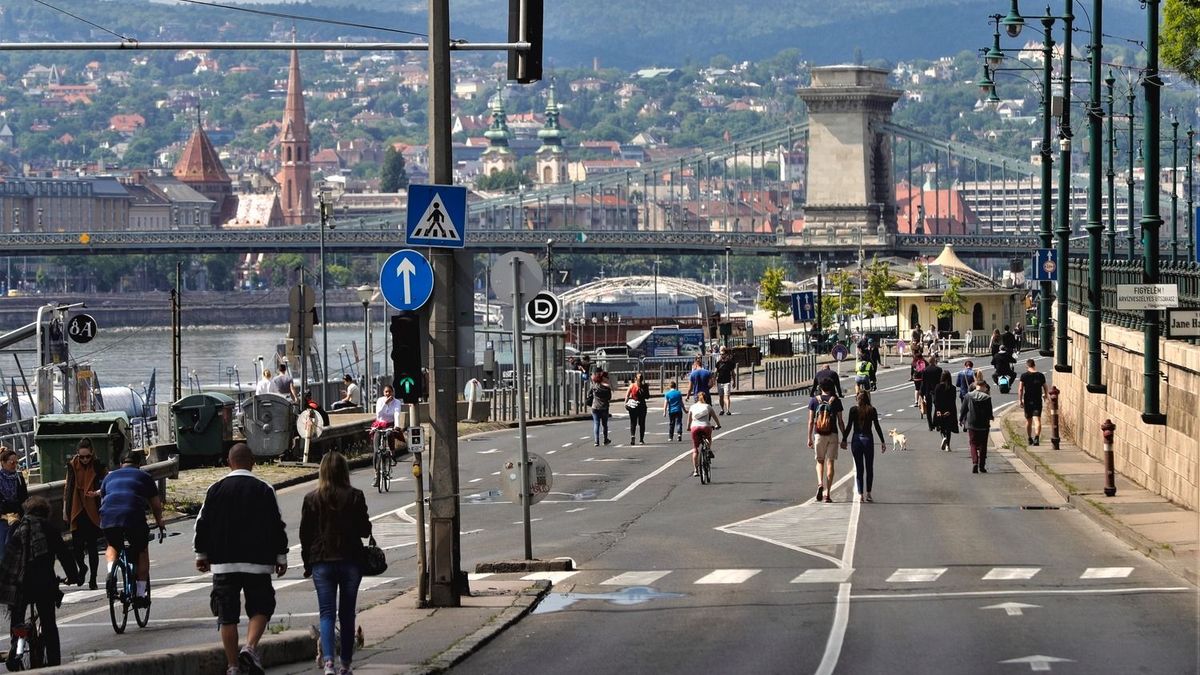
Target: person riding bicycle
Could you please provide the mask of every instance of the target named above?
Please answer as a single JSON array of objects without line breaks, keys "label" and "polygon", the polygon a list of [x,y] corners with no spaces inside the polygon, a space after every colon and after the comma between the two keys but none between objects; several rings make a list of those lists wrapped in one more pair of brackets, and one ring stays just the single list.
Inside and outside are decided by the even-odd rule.
[{"label": "person riding bicycle", "polygon": [[687,424],[693,441],[692,456],[694,469],[693,476],[698,476],[700,466],[699,449],[702,439],[708,441],[710,452],[712,452],[712,430],[714,426],[718,429],[722,428],[717,413],[709,402],[709,396],[707,392],[701,391],[696,395],[697,401],[688,410],[688,417]]},{"label": "person riding bicycle", "polygon": [[151,510],[160,533],[165,532],[162,503],[156,483],[151,476],[140,468],[144,462],[145,454],[139,450],[131,450],[126,453],[120,468],[109,473],[102,482],[100,490],[101,502],[100,508],[101,526],[107,542],[106,556],[108,575],[106,585],[109,596],[115,593],[115,577],[112,572],[117,556],[117,547],[127,540],[126,555],[136,560],[136,593],[133,603],[135,607],[148,607],[149,563],[148,546],[150,539],[150,531],[145,516],[147,509]]},{"label": "person riding bicycle", "polygon": [[[385,385],[383,389],[383,396],[376,401],[376,419],[371,423],[372,433],[384,433],[383,430],[393,429],[388,436],[389,445],[388,450],[393,456],[407,449],[407,443],[402,429],[396,429],[395,424],[399,415],[403,410],[404,403],[394,397],[394,389],[389,385]],[[373,487],[377,486],[378,477],[372,485]]]},{"label": "person riding bicycle", "polygon": [[78,585],[83,584],[83,575],[76,566],[73,554],[63,541],[59,529],[50,517],[50,504],[44,497],[34,496],[23,502],[24,515],[13,527],[7,546],[7,551],[0,569],[0,604],[6,605],[9,611],[11,640],[7,665],[9,670],[16,670],[16,629],[25,622],[27,606],[33,604],[36,608],[40,623],[44,661],[41,665],[52,666],[59,665],[61,661],[59,636],[56,621],[55,611],[62,597],[53,561],[57,558],[69,582]]}]

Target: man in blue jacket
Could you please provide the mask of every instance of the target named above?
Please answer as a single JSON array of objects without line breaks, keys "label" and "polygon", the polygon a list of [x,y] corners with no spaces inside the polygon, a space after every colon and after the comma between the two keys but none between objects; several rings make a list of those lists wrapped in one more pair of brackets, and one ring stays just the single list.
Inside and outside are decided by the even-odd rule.
[{"label": "man in blue jacket", "polygon": [[[260,675],[264,673],[257,647],[276,605],[271,573],[281,576],[287,571],[287,535],[273,487],[252,473],[254,455],[245,443],[237,443],[229,450],[228,461],[231,471],[209,488],[196,522],[194,544],[197,571],[213,573],[211,607],[218,620],[220,634],[227,660],[227,675],[245,672]],[[244,592],[246,603],[246,613],[249,618],[246,645],[238,651],[238,627],[241,611],[240,600]]]}]

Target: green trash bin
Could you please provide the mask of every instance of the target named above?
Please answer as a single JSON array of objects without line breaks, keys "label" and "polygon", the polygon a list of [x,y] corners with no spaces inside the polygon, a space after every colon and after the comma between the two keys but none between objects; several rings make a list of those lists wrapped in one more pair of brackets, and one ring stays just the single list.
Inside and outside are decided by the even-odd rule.
[{"label": "green trash bin", "polygon": [[235,400],[228,396],[214,391],[186,396],[170,406],[171,410],[179,456],[193,464],[196,459],[220,457],[229,443],[233,442],[233,423]]},{"label": "green trash bin", "polygon": [[66,465],[75,452],[79,441],[88,437],[92,442],[97,462],[111,468],[119,464],[121,457],[132,444],[129,420],[124,411],[111,411],[78,414],[58,414],[44,415],[37,418],[34,440],[40,473],[40,482],[46,483],[65,479]]}]

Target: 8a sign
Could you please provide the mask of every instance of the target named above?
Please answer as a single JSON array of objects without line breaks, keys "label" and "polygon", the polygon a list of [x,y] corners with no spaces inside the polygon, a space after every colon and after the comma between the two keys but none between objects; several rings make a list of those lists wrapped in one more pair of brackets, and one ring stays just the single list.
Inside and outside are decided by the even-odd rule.
[{"label": "8a sign", "polygon": [[76,314],[71,317],[68,323],[67,330],[70,339],[81,344],[85,344],[91,341],[96,335],[98,331],[98,327],[97,323],[93,317],[87,314]]}]

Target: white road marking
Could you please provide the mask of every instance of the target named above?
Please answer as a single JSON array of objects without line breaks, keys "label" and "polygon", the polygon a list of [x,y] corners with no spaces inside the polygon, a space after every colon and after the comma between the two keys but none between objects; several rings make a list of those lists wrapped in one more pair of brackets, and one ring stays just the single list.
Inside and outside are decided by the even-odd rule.
[{"label": "white road marking", "polygon": [[374,577],[362,577],[359,588],[359,591],[370,590],[379,586],[399,580],[401,577],[389,577],[378,576]]},{"label": "white road marking", "polygon": [[[632,462],[641,461],[637,458],[588,458],[583,460],[585,462]],[[617,447],[623,447],[622,445]]]},{"label": "white road marking", "polygon": [[533,581],[538,580],[547,580],[554,584],[559,583],[568,578],[578,573],[578,571],[548,571],[544,572],[536,572],[525,576],[520,579],[525,580]]},{"label": "white road marking", "polygon": [[852,569],[838,568],[813,568],[806,570],[796,578],[792,579],[790,583],[842,583],[848,581],[853,571]]},{"label": "white road marking", "polygon": [[760,569],[718,569],[697,580],[694,584],[739,584],[744,582],[760,572]]},{"label": "white road marking", "polygon": [[482,451],[477,451],[477,454],[481,454],[485,455],[490,454],[495,454],[500,452],[500,450],[496,448],[486,450]]},{"label": "white road marking", "polygon": [[1040,568],[1032,567],[998,567],[992,569],[981,578],[984,580],[1026,580],[1030,579],[1040,571]]},{"label": "white road marking", "polygon": [[895,414],[893,413],[886,413],[884,416],[886,418],[891,417]]},{"label": "white road marking", "polygon": [[764,411],[768,411],[774,409],[774,406],[766,406],[768,407],[764,407],[760,410]]},{"label": "white road marking", "polygon": [[468,480],[468,483],[475,483],[479,482],[483,480],[482,478],[476,478]]},{"label": "white road marking", "polygon": [[1043,590],[1027,589],[1015,590],[1017,589],[980,591],[944,592],[921,592],[909,593],[903,592],[876,594],[863,594],[850,596],[853,599],[924,599],[946,597],[978,597],[1026,595],[1127,594],[1136,595],[1142,593],[1160,593],[1195,592],[1195,587],[1147,587],[1141,588],[1121,587],[1115,588],[1047,589]]},{"label": "white road marking", "polygon": [[1088,568],[1080,577],[1080,579],[1100,579],[1123,578],[1130,576],[1134,569],[1133,567],[1100,567],[1098,568]]},{"label": "white road marking", "polygon": [[564,448],[568,448],[572,446],[574,444],[569,442],[564,444],[560,447]]},{"label": "white road marking", "polygon": [[168,598],[173,598],[186,593],[203,589],[212,589],[211,583],[178,583],[160,588],[153,588],[151,592],[152,600],[156,600]]},{"label": "white road marking", "polygon": [[551,455],[556,453],[557,452],[556,448],[555,450],[550,450],[545,454]]},{"label": "white road marking", "polygon": [[932,582],[937,580],[940,576],[946,572],[948,568],[899,568],[892,573],[886,581],[889,583],[911,583]]},{"label": "white road marking", "polygon": [[[103,589],[92,590],[71,591],[64,594],[62,601],[63,604],[71,604],[80,603],[105,596],[107,592]],[[157,597],[157,590],[155,594]]]},{"label": "white road marking", "polygon": [[494,476],[500,475],[502,473],[499,471],[495,471],[497,472],[492,472],[491,475]]},{"label": "white road marking", "polygon": [[1005,611],[1006,615],[1011,616],[1022,616],[1024,609],[1040,608],[1042,606],[1029,604],[1013,602],[1002,603],[981,607],[982,610],[997,609],[1001,609]]},{"label": "white road marking", "polygon": [[284,579],[273,577],[272,580],[272,584],[275,590],[279,590],[302,583],[308,582],[310,580],[304,578],[296,579]]},{"label": "white road marking", "polygon": [[647,586],[670,573],[670,570],[663,571],[632,571],[619,574],[601,582],[600,585],[635,586]]},{"label": "white road marking", "polygon": [[[532,518],[531,517],[530,522],[537,522],[543,520],[543,518]],[[525,521],[521,520],[523,521],[516,521],[511,524],[515,525],[523,525]]]},{"label": "white road marking", "polygon": [[1032,671],[1051,671],[1051,663],[1060,663],[1075,662],[1071,659],[1067,659],[1042,655],[1032,655],[1030,656],[999,661],[1000,664],[1028,664]]},{"label": "white road marking", "polygon": [[580,512],[588,509],[586,508],[588,507],[580,507],[578,508],[570,509],[564,512],[567,513],[573,513]]}]

